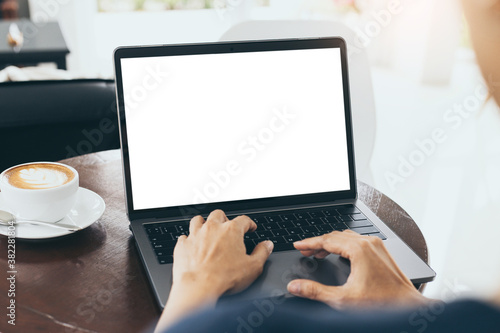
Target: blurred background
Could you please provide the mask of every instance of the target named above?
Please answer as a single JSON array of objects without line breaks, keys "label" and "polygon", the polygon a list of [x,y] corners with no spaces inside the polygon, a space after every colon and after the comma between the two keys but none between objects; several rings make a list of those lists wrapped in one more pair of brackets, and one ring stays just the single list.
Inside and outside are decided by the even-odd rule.
[{"label": "blurred background", "polygon": [[419,225],[428,243],[430,264],[437,272],[437,279],[426,287],[425,294],[430,297],[450,299],[467,295],[485,296],[500,282],[500,243],[496,240],[500,230],[498,211],[500,204],[500,110],[488,96],[487,88],[478,68],[468,35],[468,29],[458,0],[213,0],[19,0],[17,15],[31,18],[35,25],[42,26],[49,21],[58,21],[70,52],[67,58],[68,71],[89,77],[112,78],[112,52],[116,47],[125,45],[203,42],[217,41],[227,30],[239,23],[251,20],[323,20],[341,22],[354,31],[357,37],[356,43],[350,45],[352,51],[367,52],[375,100],[376,133],[373,153],[370,164],[371,177],[359,177],[390,197],[406,210]]}]

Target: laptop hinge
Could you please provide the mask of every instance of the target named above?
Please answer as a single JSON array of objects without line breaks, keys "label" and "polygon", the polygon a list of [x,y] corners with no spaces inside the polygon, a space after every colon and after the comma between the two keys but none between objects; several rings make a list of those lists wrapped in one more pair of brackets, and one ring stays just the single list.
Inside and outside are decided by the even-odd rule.
[{"label": "laptop hinge", "polygon": [[[291,210],[306,209],[312,209],[317,208],[334,206],[338,205],[353,204],[357,199],[341,199],[343,200],[338,200],[327,202],[308,204],[289,205],[283,206],[278,206],[266,208],[250,209],[244,209],[225,211],[227,216],[243,215],[248,214],[257,214],[268,213]],[[151,222],[159,222],[163,221],[165,222],[184,221],[190,218],[186,218],[185,216],[178,216],[174,217],[163,217],[165,218],[157,217],[138,219],[134,220],[134,222],[146,223]]]},{"label": "laptop hinge", "polygon": [[[333,205],[351,204],[355,202],[355,199],[343,199],[330,202],[317,203],[311,204],[303,204],[282,206],[278,206],[270,208],[265,208],[244,210],[239,210],[225,211],[226,215],[230,216],[250,214],[255,214],[270,213],[280,211],[294,210],[303,209],[313,209],[317,208],[335,206]],[[149,218],[134,220],[134,222],[146,223],[150,222],[171,221],[173,222],[176,221],[186,220],[186,217],[175,217],[163,218],[157,217],[159,218]]]},{"label": "laptop hinge", "polygon": [[229,215],[237,215],[263,213],[270,213],[278,211],[294,210],[303,209],[311,209],[325,207],[330,207],[328,206],[347,204],[355,202],[355,199],[344,199],[342,200],[338,200],[330,202],[319,203],[307,204],[303,204],[282,206],[278,206],[270,208],[265,208],[246,210],[227,211],[226,214]]}]

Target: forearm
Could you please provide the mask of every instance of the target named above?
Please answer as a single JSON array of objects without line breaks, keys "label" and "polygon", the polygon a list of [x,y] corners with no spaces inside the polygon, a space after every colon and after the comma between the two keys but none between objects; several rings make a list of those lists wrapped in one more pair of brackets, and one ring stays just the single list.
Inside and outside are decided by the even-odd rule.
[{"label": "forearm", "polygon": [[181,319],[203,307],[214,306],[220,296],[228,291],[236,292],[244,289],[253,282],[262,271],[264,264],[272,251],[273,246],[271,241],[259,243],[250,255],[247,256],[243,235],[258,228],[255,222],[246,216],[238,216],[230,221],[222,210],[216,210],[211,212],[206,221],[200,216],[196,216],[190,221],[189,230],[189,236],[179,236],[174,252],[174,260],[172,277],[173,281],[172,288],[165,308],[155,331],[161,332]]},{"label": "forearm", "polygon": [[476,52],[477,60],[481,68],[482,73],[489,86],[490,92],[500,106],[500,65],[499,61],[500,57],[500,0],[462,0],[464,11],[470,27],[470,32],[473,45]]},{"label": "forearm", "polygon": [[224,292],[222,288],[217,286],[206,279],[193,277],[194,278],[186,277],[181,282],[173,285],[166,305],[155,330],[155,333],[159,333],[163,331],[186,316],[204,307],[209,307],[214,306],[218,299]]},{"label": "forearm", "polygon": [[194,294],[186,295],[175,291],[170,294],[169,299],[165,307],[155,330],[155,333],[159,333],[163,332],[177,322],[185,317],[189,314],[194,312],[203,307],[211,307],[215,305],[217,298],[208,298],[204,296]]}]

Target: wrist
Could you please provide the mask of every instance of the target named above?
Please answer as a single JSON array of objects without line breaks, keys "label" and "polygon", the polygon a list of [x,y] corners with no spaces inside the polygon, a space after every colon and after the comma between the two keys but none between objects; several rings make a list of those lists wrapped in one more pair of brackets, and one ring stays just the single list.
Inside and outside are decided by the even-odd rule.
[{"label": "wrist", "polygon": [[419,306],[424,305],[432,301],[432,300],[424,296],[416,289],[412,286],[409,286],[407,291],[403,291],[400,296],[399,298],[402,305],[414,306]]},{"label": "wrist", "polygon": [[217,299],[227,291],[228,286],[221,281],[213,274],[203,274],[192,272],[185,272],[176,279],[175,278],[172,287],[171,294],[174,292],[178,292],[195,296],[198,298]]},{"label": "wrist", "polygon": [[175,277],[172,286],[167,303],[158,324],[155,332],[161,332],[167,327],[178,321],[190,313],[204,307],[209,307],[214,306],[218,299],[227,289],[219,282],[209,276],[205,276],[191,272],[187,272]]},{"label": "wrist", "polygon": [[418,305],[424,305],[430,302],[434,301],[435,300],[426,297],[419,292],[417,291],[414,295],[412,301],[413,304]]}]

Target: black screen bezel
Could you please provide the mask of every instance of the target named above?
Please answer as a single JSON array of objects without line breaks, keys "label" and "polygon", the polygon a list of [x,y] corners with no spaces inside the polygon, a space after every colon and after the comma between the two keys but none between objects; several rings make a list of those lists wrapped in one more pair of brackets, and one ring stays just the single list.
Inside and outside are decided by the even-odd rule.
[{"label": "black screen bezel", "polygon": [[[341,37],[327,37],[325,38],[297,39],[255,41],[206,43],[200,44],[185,44],[129,47],[120,47],[115,50],[114,55],[118,117],[122,154],[122,159],[127,207],[127,212],[130,220],[180,218],[191,217],[198,214],[205,215],[216,209],[221,209],[227,212],[236,211],[247,211],[259,209],[269,209],[274,207],[328,203],[338,200],[355,199],[357,195],[353,141],[351,109],[346,44]],[[276,197],[194,205],[134,210],[129,155],[127,140],[127,135],[121,65],[121,59],[147,57],[230,53],[312,49],[321,48],[339,48],[341,52],[341,60],[348,158],[350,185],[350,190]]]}]

